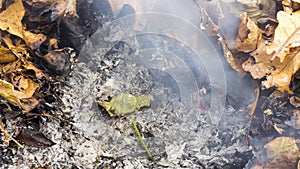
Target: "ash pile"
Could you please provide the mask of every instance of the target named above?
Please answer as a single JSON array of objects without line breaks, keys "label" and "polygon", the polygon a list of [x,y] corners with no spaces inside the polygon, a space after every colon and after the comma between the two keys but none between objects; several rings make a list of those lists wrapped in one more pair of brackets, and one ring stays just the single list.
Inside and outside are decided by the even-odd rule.
[{"label": "ash pile", "polygon": [[[209,64],[219,58],[213,58],[210,54],[218,55],[214,50],[208,39],[200,32],[201,45],[197,45],[196,50],[178,39],[178,34],[171,36],[147,30],[147,32],[133,30],[134,17],[128,16],[106,25],[99,29],[87,42],[81,52],[75,65],[68,83],[64,90],[69,92],[64,94],[63,99],[67,111],[74,115],[73,124],[84,136],[82,144],[88,147],[81,150],[84,155],[80,163],[97,168],[109,167],[118,168],[144,168],[163,167],[178,168],[182,167],[195,168],[239,168],[244,166],[252,156],[251,149],[246,142],[249,125],[249,117],[244,106],[234,107],[226,103],[226,86],[214,78],[210,69],[215,70],[215,66]],[[123,114],[111,118],[107,113],[97,102],[110,100],[115,96],[122,93],[137,95],[150,94],[152,98],[150,107],[143,108],[132,113],[140,131],[154,158],[154,162],[149,159],[136,134],[130,120],[130,114]],[[155,20],[162,17],[156,15]],[[211,61],[204,60],[211,57]],[[192,33],[188,30],[185,34]]]}]

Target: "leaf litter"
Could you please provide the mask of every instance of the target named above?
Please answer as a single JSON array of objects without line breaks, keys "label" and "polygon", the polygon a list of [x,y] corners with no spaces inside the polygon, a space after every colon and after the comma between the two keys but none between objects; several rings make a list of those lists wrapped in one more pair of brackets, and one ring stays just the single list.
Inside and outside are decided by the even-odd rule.
[{"label": "leaf litter", "polygon": [[[87,36],[93,34],[96,27],[100,25],[97,19],[86,20],[82,22],[92,24],[82,26],[77,17],[85,8],[74,8],[83,5],[91,5],[90,2],[60,1],[25,1],[17,0],[4,8],[0,14],[1,41],[0,45],[1,81],[1,96],[5,99],[0,104],[4,107],[2,115],[6,117],[9,113],[18,112],[24,112],[21,118],[10,121],[4,120],[7,124],[7,131],[1,123],[1,130],[4,135],[4,143],[14,139],[7,133],[12,133],[29,146],[44,147],[53,146],[40,151],[46,154],[52,149],[58,153],[54,155],[54,161],[68,159],[69,155],[61,155],[66,151],[74,154],[75,161],[66,166],[76,165],[94,168],[92,163],[99,162],[99,167],[112,166],[156,166],[143,158],[144,151],[138,143],[137,137],[133,137],[134,131],[127,116],[108,118],[95,103],[95,98],[100,99],[102,103],[110,97],[117,98],[120,93],[130,93],[137,96],[141,94],[154,94],[154,101],[148,109],[135,110],[137,126],[153,153],[158,166],[186,166],[202,167],[209,166],[220,167],[228,164],[241,163],[258,167],[263,165],[267,168],[282,167],[299,167],[299,151],[296,143],[298,139],[297,132],[292,129],[299,127],[299,112],[295,109],[289,113],[290,106],[298,107],[296,82],[299,68],[299,11],[298,1],[282,1],[284,11],[279,11],[275,22],[273,16],[274,3],[259,2],[264,8],[260,11],[257,4],[246,4],[257,10],[241,9],[238,5],[230,9],[237,13],[241,14],[241,21],[235,45],[228,40],[226,34],[218,24],[212,13],[201,7],[210,26],[214,27],[213,36],[219,36],[227,60],[232,67],[244,76],[248,71],[254,79],[261,79],[262,86],[268,89],[274,87],[282,92],[287,92],[293,95],[290,100],[285,100],[286,95],[275,97],[257,91],[254,103],[248,106],[251,117],[251,121],[241,111],[230,111],[230,105],[225,113],[231,122],[226,121],[216,130],[208,125],[207,114],[201,113],[194,117],[191,112],[196,111],[181,104],[179,95],[176,91],[176,86],[165,86],[164,81],[152,80],[157,73],[123,60],[123,56],[131,55],[138,43],[129,44],[129,53],[113,54],[109,60],[101,57],[114,52],[95,51],[94,60],[102,64],[97,72],[89,70],[91,63],[76,63],[74,72],[64,88],[52,87],[61,82],[56,81],[57,76],[66,77],[69,73],[71,68],[70,55],[70,48],[58,48],[62,47],[73,47],[76,52],[80,51]],[[274,129],[281,137],[274,137],[260,144],[256,144],[255,123],[260,120],[259,110],[270,110],[268,114],[263,114],[262,128],[257,129],[269,132]],[[256,164],[252,164],[256,160],[240,162],[232,154],[251,152],[242,140],[245,133],[249,137],[255,153],[255,158],[261,160]],[[42,27],[35,29],[31,28],[26,19],[32,22],[47,22],[74,32],[70,33],[48,32],[50,37]],[[30,154],[26,162],[31,162],[38,158],[40,162],[38,167],[44,166],[48,169],[48,162],[52,161],[51,157],[46,159],[28,148],[25,152]],[[45,7],[40,14],[28,16],[27,13],[34,13],[23,6],[23,2],[34,8]],[[263,18],[257,18],[260,14],[272,21],[275,25],[266,24],[263,28],[258,24]],[[21,122],[34,130],[27,130],[22,126],[22,132],[17,131]],[[63,115],[54,105],[64,103]],[[20,167],[27,166],[16,161],[17,157],[10,156],[14,163]],[[131,112],[140,107],[134,103],[126,113]],[[63,165],[55,162],[50,164],[51,168],[59,168]],[[65,133],[68,138],[50,133],[60,131]],[[278,117],[282,118],[293,117],[282,123],[278,123]],[[63,40],[72,39],[75,34],[79,41],[68,42]],[[74,112],[71,125],[66,117]],[[234,136],[229,131],[233,126],[237,128]],[[89,28],[89,33],[82,33],[82,27]],[[123,49],[117,49],[113,46],[109,46],[116,51],[128,51]],[[227,140],[230,145],[223,145],[222,139]],[[63,17],[61,25],[57,23],[59,17]],[[59,43],[59,36],[67,36]],[[187,128],[191,128],[196,132],[192,134]],[[171,132],[177,133],[177,141]],[[256,148],[264,144],[266,149]],[[88,92],[82,94],[82,91],[92,91],[92,95]],[[244,4],[238,1],[230,4]],[[245,127],[250,121],[251,128]],[[186,152],[190,152],[190,157],[186,157]],[[260,156],[265,150],[267,155]],[[222,13],[222,4],[218,8]],[[1,160],[8,158],[2,155]],[[2,2],[1,7],[8,4]],[[258,100],[258,96],[266,98]],[[249,153],[248,160],[253,156]],[[47,15],[50,10],[53,15]],[[108,10],[106,14],[113,13]],[[129,72],[133,77],[127,76]],[[220,16],[227,17],[224,13]],[[38,121],[39,126],[33,121]],[[192,140],[195,144],[188,143]],[[211,146],[216,149],[206,148]],[[227,146],[226,150],[221,149]],[[140,9],[138,5],[134,7]]]}]

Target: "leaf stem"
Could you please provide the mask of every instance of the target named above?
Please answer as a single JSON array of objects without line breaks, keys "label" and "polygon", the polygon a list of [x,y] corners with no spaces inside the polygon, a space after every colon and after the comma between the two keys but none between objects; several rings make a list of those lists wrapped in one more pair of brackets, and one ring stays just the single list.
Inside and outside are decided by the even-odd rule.
[{"label": "leaf stem", "polygon": [[147,153],[150,159],[153,161],[154,159],[152,155],[144,141],[140,133],[138,127],[137,129],[136,121],[135,123],[134,119],[133,115],[130,116],[131,118],[132,123],[137,135],[138,135],[138,137]]}]

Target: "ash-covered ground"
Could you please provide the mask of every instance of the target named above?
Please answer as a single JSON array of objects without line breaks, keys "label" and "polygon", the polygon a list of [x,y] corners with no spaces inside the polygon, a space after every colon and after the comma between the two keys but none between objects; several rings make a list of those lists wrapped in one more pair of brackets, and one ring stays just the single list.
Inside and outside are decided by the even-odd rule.
[{"label": "ash-covered ground", "polygon": [[[200,86],[196,79],[191,67],[184,62],[182,57],[196,57],[194,53],[189,52],[187,47],[181,46],[174,41],[163,36],[146,35],[134,37],[126,42],[111,43],[111,47],[107,50],[98,48],[98,44],[87,45],[83,52],[79,61],[75,67],[67,90],[71,95],[65,95],[66,103],[73,107],[69,110],[74,113],[74,126],[83,133],[86,138],[94,141],[87,141],[87,148],[82,163],[93,164],[92,168],[105,166],[121,168],[141,168],[166,167],[175,168],[184,167],[193,168],[220,167],[226,164],[232,165],[236,164],[240,165],[245,164],[249,148],[245,143],[246,133],[249,126],[249,120],[245,111],[237,111],[230,107],[226,109],[220,122],[216,124],[213,120],[215,115],[209,110],[202,110],[197,102],[196,95],[202,88],[202,95],[203,99],[209,100],[210,91],[209,86]],[[108,116],[106,112],[97,105],[96,101],[107,99],[121,93],[130,93],[136,95],[149,94],[153,96],[151,107],[142,109],[132,113],[146,142],[154,156],[154,161],[149,160],[145,151],[136,135],[128,115],[112,118]],[[182,87],[182,83],[171,75],[186,76],[184,85],[191,86],[189,90]],[[186,75],[183,70],[176,73],[176,69],[181,69],[186,65]],[[193,84],[197,86],[199,91],[192,91]],[[205,76],[207,72],[198,72]],[[150,65],[149,62],[156,62]]]},{"label": "ash-covered ground", "polygon": [[[229,105],[216,109],[211,106],[225,103],[215,103],[213,98],[223,97],[227,93],[211,83],[211,78],[206,70],[208,65],[202,64],[200,57],[212,52],[199,46],[202,52],[196,54],[191,48],[173,37],[156,34],[146,34],[139,32],[131,32],[130,27],[126,30],[113,27],[109,27],[108,32],[106,27],[100,30],[87,42],[74,65],[71,74],[62,89],[63,113],[70,114],[70,123],[66,125],[61,124],[62,120],[54,120],[42,128],[44,133],[48,133],[56,144],[51,147],[43,149],[29,148],[13,153],[12,161],[13,165],[7,165],[3,168],[31,168],[41,166],[48,166],[52,169],[57,168],[242,168],[252,156],[250,147],[246,143],[250,117],[242,105],[238,111]],[[145,141],[154,157],[154,162],[149,159],[133,128],[129,114],[111,118],[96,102],[109,99],[121,93],[128,93],[136,95],[152,94],[151,106],[136,111],[132,113]],[[210,43],[206,38],[204,43]]]}]

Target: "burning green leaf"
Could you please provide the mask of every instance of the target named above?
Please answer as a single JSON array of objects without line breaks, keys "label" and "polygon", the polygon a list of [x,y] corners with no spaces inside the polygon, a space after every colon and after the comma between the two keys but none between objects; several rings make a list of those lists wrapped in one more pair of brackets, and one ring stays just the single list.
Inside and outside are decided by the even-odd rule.
[{"label": "burning green leaf", "polygon": [[121,94],[116,96],[108,102],[104,101],[102,102],[98,102],[109,114],[111,117],[120,115],[130,113],[137,109],[139,109],[143,107],[149,107],[150,105],[151,96],[149,93],[148,95],[136,96],[129,94]]}]

